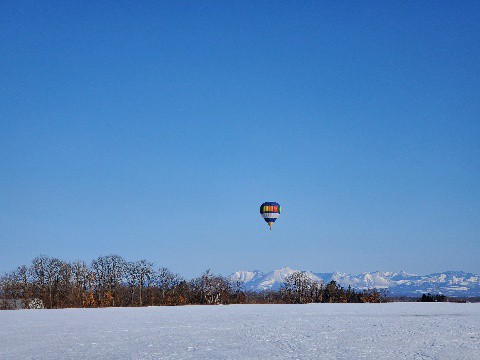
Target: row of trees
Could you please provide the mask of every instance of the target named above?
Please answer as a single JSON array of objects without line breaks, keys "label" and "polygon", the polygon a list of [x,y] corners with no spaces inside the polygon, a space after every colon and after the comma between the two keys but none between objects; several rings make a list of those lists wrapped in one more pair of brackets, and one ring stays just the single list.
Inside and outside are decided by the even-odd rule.
[{"label": "row of trees", "polygon": [[447,297],[445,295],[441,294],[433,294],[429,293],[427,294],[423,294],[420,300],[422,302],[443,302],[447,301]]},{"label": "row of trees", "polygon": [[357,303],[372,302],[376,303],[385,301],[386,297],[385,294],[375,289],[360,291],[356,291],[349,286],[346,290],[334,281],[324,285],[312,280],[303,272],[295,272],[287,278],[284,285],[280,291],[283,300],[288,303]]},{"label": "row of trees", "polygon": [[0,308],[33,308],[42,307],[51,308],[166,305],[256,303],[300,303],[323,302],[379,302],[383,300],[383,295],[374,290],[358,292],[350,288],[344,289],[333,281],[326,285],[316,283],[300,272],[295,273],[287,279],[285,285],[278,291],[271,291],[259,293],[245,291],[242,284],[213,274],[208,270],[198,277],[191,280],[187,280],[165,268],[155,269],[152,263],[145,260],[129,262],[116,254],[97,258],[88,265],[82,261],[67,262],[56,258],[41,256],[34,259],[30,266],[21,266],[15,270],[0,277]]}]

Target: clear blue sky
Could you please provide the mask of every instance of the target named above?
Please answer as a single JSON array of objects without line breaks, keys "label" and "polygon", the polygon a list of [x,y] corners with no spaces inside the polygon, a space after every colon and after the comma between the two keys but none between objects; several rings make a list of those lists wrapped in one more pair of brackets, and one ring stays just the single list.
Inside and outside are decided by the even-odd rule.
[{"label": "clear blue sky", "polygon": [[[298,269],[353,272],[399,270],[422,273],[450,270],[480,271],[480,5],[479,1],[305,2],[276,1],[74,2],[2,1],[0,5],[0,271],[8,271],[40,254],[89,261],[97,256],[116,253],[130,260],[145,258],[189,277],[209,268],[223,275],[241,269],[269,270],[287,265]],[[284,212],[271,231],[259,215],[259,205],[266,200],[280,202]]]}]

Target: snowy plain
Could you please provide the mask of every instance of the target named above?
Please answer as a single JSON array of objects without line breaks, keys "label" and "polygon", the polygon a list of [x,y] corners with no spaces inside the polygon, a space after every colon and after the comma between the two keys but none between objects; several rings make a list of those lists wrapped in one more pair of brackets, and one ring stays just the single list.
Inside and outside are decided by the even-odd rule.
[{"label": "snowy plain", "polygon": [[384,304],[319,304],[297,305],[243,305],[122,308],[0,311],[0,359],[247,359],[355,359],[359,358],[376,359],[480,359],[480,304],[428,303],[388,303]]}]

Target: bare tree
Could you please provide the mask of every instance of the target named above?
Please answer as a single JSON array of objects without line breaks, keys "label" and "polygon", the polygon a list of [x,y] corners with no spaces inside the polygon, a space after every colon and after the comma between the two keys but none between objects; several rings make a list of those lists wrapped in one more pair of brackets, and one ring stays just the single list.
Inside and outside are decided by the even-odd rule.
[{"label": "bare tree", "polygon": [[49,258],[43,255],[40,256],[35,258],[32,262],[32,264],[29,269],[30,275],[32,279],[33,290],[35,297],[36,297],[42,300],[45,305],[48,299],[47,292],[47,287],[48,281],[46,268],[49,261]]},{"label": "bare tree", "polygon": [[164,267],[159,269],[156,275],[155,273],[154,283],[158,288],[160,292],[160,304],[166,304],[170,302],[175,295],[174,289],[178,287],[183,280],[183,279],[180,275],[172,273],[169,269]]},{"label": "bare tree", "polygon": [[230,282],[220,276],[214,276],[208,269],[198,278],[191,281],[191,285],[192,289],[196,295],[195,297],[200,304],[205,304],[210,305],[224,303],[230,303],[234,291],[233,290]]},{"label": "bare tree", "polygon": [[308,277],[306,273],[297,271],[292,274],[286,278],[284,286],[281,290],[285,297],[287,302],[300,303],[308,303],[316,301],[322,291],[322,285]]},{"label": "bare tree", "polygon": [[126,261],[121,257],[117,255],[109,255],[107,256],[100,257],[92,262],[92,269],[93,269],[96,291],[99,303],[104,306],[114,306],[118,303],[117,294],[117,289],[121,283],[126,267]]},{"label": "bare tree", "polygon": [[148,290],[152,283],[154,272],[153,268],[153,264],[146,261],[146,260],[136,261],[136,267],[138,268],[138,272],[139,296],[139,305],[143,307],[143,289],[146,287]]},{"label": "bare tree", "polygon": [[81,307],[85,306],[84,301],[88,291],[91,291],[93,284],[92,285],[93,275],[84,261],[75,261],[71,264],[72,280],[72,289],[71,293],[72,299],[72,303]]}]

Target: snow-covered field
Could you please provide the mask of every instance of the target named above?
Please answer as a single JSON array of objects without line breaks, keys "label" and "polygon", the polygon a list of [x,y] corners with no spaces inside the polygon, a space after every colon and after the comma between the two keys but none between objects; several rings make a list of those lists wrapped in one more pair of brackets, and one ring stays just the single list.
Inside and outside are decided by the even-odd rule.
[{"label": "snow-covered field", "polygon": [[426,303],[390,303],[386,304],[322,304],[300,305],[247,305],[84,309],[0,311],[0,359],[172,359],[187,358],[210,359],[271,359],[288,358],[311,359],[353,359],[357,358],[384,359],[480,359],[480,304]]}]

